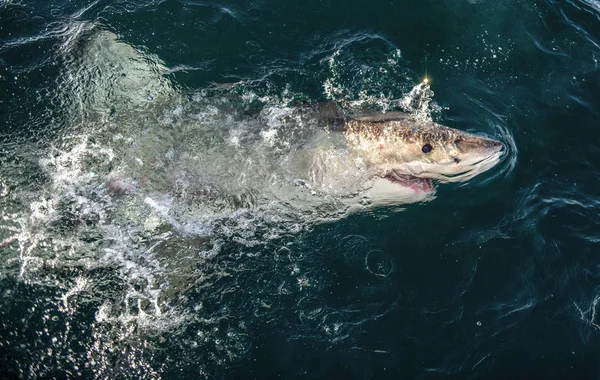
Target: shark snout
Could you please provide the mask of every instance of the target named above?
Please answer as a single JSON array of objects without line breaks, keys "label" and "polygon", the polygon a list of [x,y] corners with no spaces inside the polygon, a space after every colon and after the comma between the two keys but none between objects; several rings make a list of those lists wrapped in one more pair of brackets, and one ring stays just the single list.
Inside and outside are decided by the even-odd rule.
[{"label": "shark snout", "polygon": [[471,138],[457,139],[455,142],[458,148],[462,152],[467,153],[495,153],[503,150],[504,144],[499,141],[492,139],[478,136]]},{"label": "shark snout", "polygon": [[502,151],[504,147],[504,144],[501,142],[496,140],[490,139],[485,139],[487,140],[484,145],[488,149],[495,151],[495,152]]}]

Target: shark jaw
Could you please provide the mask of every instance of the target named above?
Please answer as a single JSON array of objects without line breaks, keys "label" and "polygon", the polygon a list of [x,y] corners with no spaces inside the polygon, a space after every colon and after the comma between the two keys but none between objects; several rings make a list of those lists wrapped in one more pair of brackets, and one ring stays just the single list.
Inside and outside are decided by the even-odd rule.
[{"label": "shark jaw", "polygon": [[422,178],[404,175],[390,174],[383,177],[378,177],[374,178],[372,185],[361,194],[361,208],[386,207],[392,207],[409,204],[430,201],[434,199],[436,190],[433,180],[426,178]]},{"label": "shark jaw", "polygon": [[423,178],[391,172],[384,177],[383,178],[393,184],[406,189],[410,191],[417,193],[433,193],[435,189],[432,179],[428,178]]},{"label": "shark jaw", "polygon": [[487,155],[474,157],[469,161],[456,162],[452,161],[445,163],[427,163],[418,161],[414,161],[392,166],[385,169],[386,177],[394,178],[398,176],[435,180],[441,183],[460,182],[465,182],[486,171],[498,164],[502,155],[501,147]]},{"label": "shark jaw", "polygon": [[465,182],[494,167],[499,162],[503,152],[503,145],[499,143],[493,145],[491,149],[467,157],[461,162],[435,163],[435,164],[416,161],[385,168],[384,174],[377,177],[372,187],[365,195],[374,203],[383,205],[390,204],[422,202],[432,200],[435,196],[436,188],[435,183]]}]

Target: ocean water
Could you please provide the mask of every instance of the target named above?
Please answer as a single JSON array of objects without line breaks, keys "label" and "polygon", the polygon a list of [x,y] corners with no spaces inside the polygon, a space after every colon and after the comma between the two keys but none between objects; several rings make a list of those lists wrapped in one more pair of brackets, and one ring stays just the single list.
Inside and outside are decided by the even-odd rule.
[{"label": "ocean water", "polygon": [[[600,374],[600,176],[600,113],[600,1],[570,0],[321,1],[32,1],[0,0],[0,327],[0,377],[9,378],[211,379],[216,378],[598,378]],[[448,126],[500,139],[507,149],[499,165],[465,183],[437,185],[435,195],[410,202],[351,211],[337,202],[363,192],[360,177],[329,178],[324,193],[301,180],[300,150],[335,143],[335,136],[322,134],[306,105],[334,99],[347,110],[368,108],[382,111],[404,109]],[[323,151],[324,166],[337,151]]]}]

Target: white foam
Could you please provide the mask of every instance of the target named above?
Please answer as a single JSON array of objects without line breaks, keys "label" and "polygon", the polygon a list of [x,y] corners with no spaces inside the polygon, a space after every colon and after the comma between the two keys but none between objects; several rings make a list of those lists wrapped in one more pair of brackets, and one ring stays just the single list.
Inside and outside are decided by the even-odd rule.
[{"label": "white foam", "polygon": [[265,142],[270,146],[273,146],[278,133],[277,129],[273,128],[270,129],[265,131],[261,131],[260,134]]}]

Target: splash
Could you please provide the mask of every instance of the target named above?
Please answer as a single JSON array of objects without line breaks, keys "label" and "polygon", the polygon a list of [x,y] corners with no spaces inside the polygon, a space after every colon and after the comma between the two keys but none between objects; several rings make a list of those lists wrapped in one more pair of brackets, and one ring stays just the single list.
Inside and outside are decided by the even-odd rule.
[{"label": "splash", "polygon": [[[386,284],[376,291],[380,298],[367,305],[351,305],[347,308],[325,305],[321,293],[328,280],[316,257],[306,258],[306,252],[336,251],[341,235],[327,231],[328,221],[337,221],[355,208],[368,210],[369,200],[362,197],[373,184],[365,180],[372,175],[364,162],[348,154],[339,135],[319,129],[313,108],[297,104],[302,95],[287,87],[276,96],[258,92],[252,79],[231,86],[206,89],[185,97],[167,78],[168,68],[156,55],[142,53],[112,34],[90,26],[78,26],[61,49],[66,59],[59,98],[64,107],[65,132],[38,153],[35,165],[44,178],[35,191],[20,194],[4,187],[2,192],[28,200],[29,208],[15,210],[17,223],[3,238],[20,282],[34,289],[51,289],[35,306],[43,311],[41,330],[49,329],[54,317],[62,323],[57,339],[65,358],[61,365],[79,377],[81,362],[101,377],[119,377],[125,369],[134,377],[159,378],[166,370],[153,363],[175,363],[169,368],[198,366],[207,377],[243,357],[249,350],[252,329],[271,322],[280,327],[292,322],[307,338],[335,343],[353,339],[362,324],[382,316],[393,306],[383,300]],[[412,86],[398,50],[379,37],[362,36],[337,47],[328,64],[332,73],[323,86],[326,94],[352,109],[373,106],[382,110],[400,108],[430,121],[434,95],[427,82]],[[390,257],[369,243],[354,253],[358,269],[383,282],[396,270]],[[380,65],[353,65],[353,51],[375,41],[382,51]],[[50,364],[32,360],[31,373]],[[358,72],[364,81],[351,85],[347,80]],[[316,238],[307,243],[302,237],[309,233]],[[425,190],[418,201],[429,201]],[[388,83],[406,83],[398,89]],[[365,290],[366,286],[355,289],[355,295]]]},{"label": "splash", "polygon": [[414,86],[408,94],[398,101],[399,107],[405,111],[414,115],[419,119],[423,121],[432,121],[431,113],[432,106],[432,102],[434,94],[430,87],[429,79],[424,79],[422,82]]}]

